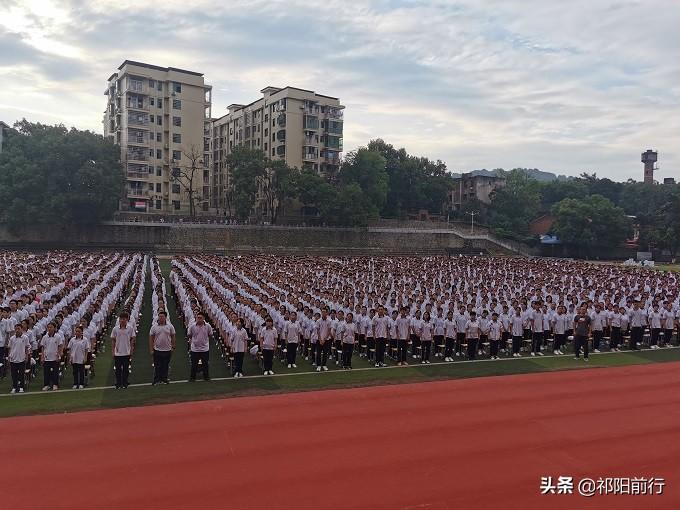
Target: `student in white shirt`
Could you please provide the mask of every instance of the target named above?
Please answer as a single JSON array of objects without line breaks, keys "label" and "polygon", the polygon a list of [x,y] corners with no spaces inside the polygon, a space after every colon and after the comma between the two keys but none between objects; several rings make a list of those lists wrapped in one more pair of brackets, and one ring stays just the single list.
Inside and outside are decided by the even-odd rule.
[{"label": "student in white shirt", "polygon": [[203,375],[204,381],[210,381],[209,368],[209,359],[210,339],[213,334],[212,327],[205,320],[205,314],[199,311],[196,315],[196,323],[190,326],[187,333],[190,346],[190,351],[191,365],[189,382],[195,382],[198,369],[200,364]]},{"label": "student in white shirt", "polygon": [[248,340],[248,336],[247,332],[244,328],[244,320],[239,318],[236,323],[236,329],[233,334],[231,342],[231,350],[234,355],[234,377],[237,378],[243,377],[243,362]]},{"label": "student in white shirt", "polygon": [[355,340],[356,330],[356,325],[353,321],[353,315],[350,311],[346,316],[345,326],[343,330],[342,347],[342,368],[346,370],[352,370],[352,357]]},{"label": "student in white shirt", "polygon": [[672,308],[672,303],[668,301],[662,313],[663,315],[664,341],[665,345],[669,348],[672,344],[672,340],[673,332],[675,328],[675,314]]},{"label": "student in white shirt", "polygon": [[382,367],[386,366],[384,362],[386,344],[389,333],[390,319],[385,314],[385,310],[384,306],[380,305],[376,316],[374,317],[372,326],[376,352],[375,367]]},{"label": "student in white shirt", "polygon": [[8,356],[10,365],[12,381],[12,388],[11,393],[24,393],[24,375],[26,364],[30,356],[30,345],[28,337],[24,332],[23,328],[20,324],[16,324],[14,335],[10,337],[7,343],[8,351]]},{"label": "student in white shirt", "polygon": [[80,389],[84,388],[85,382],[85,364],[90,347],[90,343],[83,335],[83,329],[80,325],[75,327],[75,335],[69,342],[67,346],[69,353],[69,357],[72,368],[74,384],[73,385],[73,389]]},{"label": "student in white shirt", "polygon": [[492,318],[488,325],[488,336],[490,344],[490,353],[491,359],[496,360],[498,359],[498,354],[501,337],[501,333],[503,329],[502,323],[498,319],[498,313],[494,312],[492,314]]},{"label": "student in white shirt", "polygon": [[293,311],[290,315],[284,326],[283,335],[284,343],[285,341],[287,364],[288,368],[297,368],[296,361],[296,355],[301,333],[297,319],[297,313]]},{"label": "student in white shirt", "polygon": [[44,382],[43,391],[52,390],[57,390],[59,382],[59,363],[63,355],[64,341],[63,337],[56,330],[56,323],[50,322],[47,327],[47,333],[41,338],[40,345],[42,347],[41,356],[41,361],[44,371]]},{"label": "student in white shirt", "polygon": [[273,321],[271,317],[267,317],[265,323],[265,327],[261,329],[259,335],[260,347],[263,357],[263,361],[264,375],[274,375],[273,368],[273,362],[274,352],[276,348],[278,335],[277,331],[273,326]]},{"label": "student in white shirt", "polygon": [[524,326],[525,320],[519,307],[515,308],[515,314],[511,317],[510,324],[511,322],[512,345],[512,351],[513,357],[521,357],[520,350],[522,343],[524,335]]},{"label": "student in white shirt", "polygon": [[149,347],[150,353],[153,357],[154,367],[153,386],[162,382],[169,385],[169,376],[168,376],[170,360],[176,344],[176,331],[172,324],[167,322],[167,314],[165,310],[160,310],[157,314],[157,323],[151,326],[149,337]]},{"label": "student in white shirt", "polygon": [[132,325],[128,323],[129,315],[127,312],[122,312],[119,317],[119,323],[113,329],[111,333],[112,343],[112,355],[114,359],[115,383],[116,389],[126,389],[128,384],[130,361],[134,349],[135,341],[135,333]]},{"label": "student in white shirt", "polygon": [[396,320],[397,346],[397,365],[402,366],[408,364],[406,360],[407,356],[408,336],[409,338],[411,320],[407,315],[408,311],[408,307],[402,307],[401,314]]}]

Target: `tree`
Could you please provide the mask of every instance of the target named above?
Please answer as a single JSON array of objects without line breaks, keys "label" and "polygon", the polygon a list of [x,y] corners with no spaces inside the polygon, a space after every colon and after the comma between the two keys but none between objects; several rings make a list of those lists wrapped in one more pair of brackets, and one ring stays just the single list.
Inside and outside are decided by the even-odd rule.
[{"label": "tree", "polygon": [[267,160],[267,166],[261,178],[261,189],[266,205],[266,209],[269,215],[271,224],[275,224],[286,199],[294,195],[295,179],[297,173],[297,169],[293,170],[283,160]]},{"label": "tree", "polygon": [[203,172],[203,163],[202,154],[199,148],[192,144],[188,150],[182,150],[183,157],[188,163],[173,166],[171,178],[173,182],[180,185],[183,193],[187,196],[190,210],[190,215],[193,219],[196,214],[196,206],[198,202],[202,197],[202,190],[196,190],[197,179]]},{"label": "tree", "polygon": [[260,180],[265,174],[268,164],[267,158],[263,151],[251,149],[237,145],[225,159],[230,173],[230,180],[233,184],[233,202],[236,215],[239,219],[244,220],[249,217],[255,205],[258,191],[258,187]]},{"label": "tree", "polygon": [[505,186],[495,190],[491,196],[491,203],[489,212],[490,224],[494,232],[499,235],[519,240],[526,240],[531,237],[529,231],[529,224],[537,215],[540,209],[541,198],[540,191],[540,183],[529,176],[526,171],[518,169],[505,173],[506,182]]},{"label": "tree", "polygon": [[565,244],[576,250],[579,255],[586,254],[591,254],[593,249],[597,248],[610,250],[619,247],[625,240],[630,231],[630,223],[623,209],[616,206],[608,199],[600,195],[591,195],[582,199],[568,198],[561,201],[553,207],[552,213],[555,217],[553,228],[559,239]]},{"label": "tree", "polygon": [[120,160],[120,148],[100,135],[59,125],[51,126],[23,120],[14,124],[14,129],[9,131],[0,156],[0,219],[15,228],[27,222],[58,224],[91,223],[111,218],[123,194],[125,181]]},{"label": "tree", "polygon": [[349,153],[345,159],[341,168],[339,177],[341,184],[347,186],[351,184],[357,184],[362,192],[366,197],[375,211],[371,211],[371,216],[377,216],[382,208],[385,204],[387,198],[388,184],[388,178],[385,169],[386,161],[379,153],[363,147],[355,151]]}]

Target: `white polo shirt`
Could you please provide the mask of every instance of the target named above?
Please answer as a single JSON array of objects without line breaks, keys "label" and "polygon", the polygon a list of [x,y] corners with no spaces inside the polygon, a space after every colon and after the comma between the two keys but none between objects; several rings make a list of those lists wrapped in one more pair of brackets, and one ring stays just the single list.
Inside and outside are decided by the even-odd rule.
[{"label": "white polo shirt", "polygon": [[123,328],[119,325],[115,326],[111,332],[111,336],[115,341],[115,345],[114,356],[128,356],[131,354],[132,340],[135,336],[134,328],[129,322],[125,328]]}]

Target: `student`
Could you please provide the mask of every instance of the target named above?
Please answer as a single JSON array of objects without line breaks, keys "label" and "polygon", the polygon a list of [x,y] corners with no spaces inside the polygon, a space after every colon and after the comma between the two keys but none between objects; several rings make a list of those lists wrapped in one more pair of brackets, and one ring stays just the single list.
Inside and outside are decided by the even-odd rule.
[{"label": "student", "polygon": [[353,321],[353,315],[350,311],[346,316],[346,323],[343,331],[342,346],[342,368],[346,370],[352,370],[352,357],[354,345],[356,338],[356,325]]},{"label": "student", "polygon": [[524,336],[524,326],[525,320],[519,307],[517,307],[514,314],[511,319],[512,348],[512,353],[513,357],[521,357],[520,350]]},{"label": "student", "polygon": [[374,324],[374,320],[376,316],[376,311],[374,308],[370,308],[368,316],[368,320],[366,320],[366,324],[365,328],[366,332],[366,352],[368,361],[371,362],[375,360],[375,352],[376,348],[374,332],[373,328]]},{"label": "student", "polygon": [[631,331],[629,346],[630,350],[637,350],[641,344],[643,339],[643,334],[644,328],[647,323],[646,313],[640,307],[640,301],[635,301],[633,304],[633,308],[629,315],[629,320]]},{"label": "student", "polygon": [[190,326],[187,334],[189,342],[191,365],[189,382],[194,382],[196,378],[200,361],[204,381],[210,381],[209,368],[209,359],[210,339],[213,334],[213,329],[205,320],[205,316],[203,312],[196,313],[196,323]]},{"label": "student", "polygon": [[445,361],[449,362],[453,362],[453,352],[455,344],[456,330],[456,324],[453,318],[453,311],[448,311],[446,319],[444,322],[445,348],[444,356]]},{"label": "student", "polygon": [[417,351],[420,346],[420,342],[421,331],[423,323],[421,316],[421,312],[418,308],[415,313],[414,317],[410,323],[410,337],[412,358],[417,359],[418,355]]},{"label": "student", "polygon": [[430,357],[432,345],[434,325],[431,320],[430,313],[426,311],[423,315],[421,323],[420,332],[421,354],[421,364],[430,364]]},{"label": "student", "polygon": [[553,318],[553,329],[555,337],[554,336],[553,353],[556,355],[563,355],[562,348],[566,342],[566,333],[568,326],[568,320],[564,306],[560,305],[557,309],[557,313]]},{"label": "student", "polygon": [[26,364],[30,356],[30,343],[28,337],[23,330],[22,324],[16,324],[14,331],[14,335],[10,337],[7,342],[8,354],[12,380],[12,386],[11,393],[24,393],[24,376]]},{"label": "student", "polygon": [[665,346],[669,347],[672,346],[672,340],[673,332],[675,328],[675,314],[672,308],[672,303],[668,301],[663,312],[662,321],[663,321],[664,335],[663,339]]},{"label": "student", "polygon": [[149,350],[153,358],[154,366],[154,372],[152,386],[161,383],[169,384],[169,376],[168,378],[170,360],[176,344],[176,331],[172,324],[167,322],[167,313],[163,310],[158,312],[157,323],[151,327],[149,335]]},{"label": "student", "polygon": [[243,362],[248,340],[248,334],[244,327],[244,321],[240,317],[236,322],[236,329],[233,334],[231,340],[231,350],[234,356],[234,377],[237,378],[243,377]]},{"label": "student", "polygon": [[68,344],[67,349],[69,353],[69,360],[71,364],[73,373],[73,389],[83,389],[85,384],[85,364],[90,347],[90,343],[83,335],[83,330],[82,326],[76,326],[75,331],[75,336],[71,338]]},{"label": "student", "polygon": [[263,375],[274,375],[273,368],[273,359],[278,335],[277,331],[273,326],[273,320],[269,315],[265,321],[265,327],[260,330],[259,338],[260,346],[263,357],[263,366],[264,370]]},{"label": "student", "polygon": [[441,351],[441,346],[445,346],[445,320],[443,314],[443,310],[440,305],[437,309],[437,316],[433,320],[434,329],[433,336],[434,334],[433,341],[436,348],[435,357],[445,357],[445,353]]},{"label": "student", "polygon": [[614,308],[609,316],[610,340],[610,351],[618,352],[621,341],[622,335],[621,330],[623,313],[622,315],[621,310],[622,309]]},{"label": "student", "polygon": [[501,338],[501,333],[503,330],[502,324],[499,320],[498,313],[494,312],[491,319],[490,323],[488,325],[488,336],[490,344],[490,355],[492,360],[497,360],[498,356],[499,346]]},{"label": "student", "polygon": [[396,320],[397,348],[397,365],[400,366],[408,365],[406,360],[407,356],[408,337],[410,332],[410,326],[411,320],[407,315],[408,310],[407,307],[402,307],[401,314]]},{"label": "student", "polygon": [[328,371],[327,362],[329,351],[332,341],[332,335],[333,323],[331,319],[328,315],[328,307],[323,307],[321,310],[321,316],[317,321],[315,326],[318,339],[317,354],[316,363],[318,372],[324,371]]},{"label": "student", "polygon": [[604,335],[604,328],[607,320],[605,315],[602,310],[602,306],[600,302],[595,305],[595,310],[591,317],[591,327],[593,338],[593,353],[600,353],[600,344],[602,339]]},{"label": "student", "polygon": [[465,341],[465,337],[466,335],[465,330],[468,320],[468,316],[464,305],[461,305],[458,312],[454,313],[453,318],[455,322],[456,326],[456,339],[455,352],[456,356],[461,356],[462,345]]},{"label": "student", "polygon": [[128,323],[129,315],[127,312],[122,312],[119,317],[118,325],[115,326],[111,332],[112,346],[111,352],[114,359],[115,381],[115,385],[116,389],[126,389],[128,386],[129,370],[131,357],[134,351],[135,343],[135,333],[132,325]]},{"label": "student", "polygon": [[583,348],[584,354],[584,361],[588,361],[589,348],[588,341],[591,331],[591,317],[587,314],[587,310],[585,306],[580,306],[578,313],[574,318],[574,359],[578,360],[580,355],[581,348]]},{"label": "student", "polygon": [[63,355],[64,341],[63,336],[56,331],[56,323],[50,322],[47,327],[47,333],[41,338],[40,345],[42,348],[40,358],[44,373],[44,382],[43,391],[52,390],[58,390],[59,378],[59,363]]},{"label": "student", "polygon": [[475,312],[474,310],[469,313],[470,317],[466,323],[465,330],[466,337],[468,345],[468,358],[473,361],[477,352],[477,347],[480,336],[480,324]]},{"label": "student", "polygon": [[287,368],[297,368],[296,361],[296,353],[301,334],[297,319],[297,313],[293,311],[290,315],[288,320],[285,324],[283,334],[286,350],[286,356]]},{"label": "student", "polygon": [[338,310],[336,316],[337,316],[335,328],[333,335],[334,335],[335,353],[335,360],[336,366],[340,365],[341,361],[342,349],[342,340],[344,336],[344,329],[346,323],[343,310]]},{"label": "student", "polygon": [[374,318],[372,326],[373,334],[375,341],[376,356],[375,363],[375,367],[385,367],[384,359],[386,344],[389,332],[390,320],[385,314],[385,308],[381,304],[378,308],[377,316]]},{"label": "student", "polygon": [[532,345],[531,356],[535,356],[537,355],[544,356],[540,349],[542,345],[544,329],[543,324],[543,313],[541,309],[541,302],[539,300],[533,304],[533,311],[530,316],[530,321],[532,336]]},{"label": "student", "polygon": [[658,349],[660,341],[661,341],[660,336],[662,328],[662,315],[659,309],[658,303],[654,303],[653,308],[648,314],[649,328],[650,326],[651,334],[650,345],[651,349]]}]

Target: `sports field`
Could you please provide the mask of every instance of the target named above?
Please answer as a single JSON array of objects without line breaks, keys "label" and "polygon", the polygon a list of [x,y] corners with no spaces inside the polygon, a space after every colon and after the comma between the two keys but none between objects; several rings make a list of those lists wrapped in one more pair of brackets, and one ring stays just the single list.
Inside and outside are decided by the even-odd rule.
[{"label": "sports field", "polygon": [[[674,390],[680,383],[680,362],[650,365],[448,381],[243,398],[49,416],[20,417],[3,420],[4,431],[21,431],[0,444],[0,456],[13,461],[1,463],[0,476],[9,491],[3,491],[3,506],[10,508],[43,508],[48,495],[51,509],[94,508],[134,508],[335,509],[565,508],[672,509],[680,507],[680,492],[673,486],[680,468],[680,393]],[[540,494],[541,477],[571,476],[575,483],[583,477],[664,477],[663,495],[585,497],[577,494]],[[50,475],[31,477],[25,474],[46,472]]]}]

